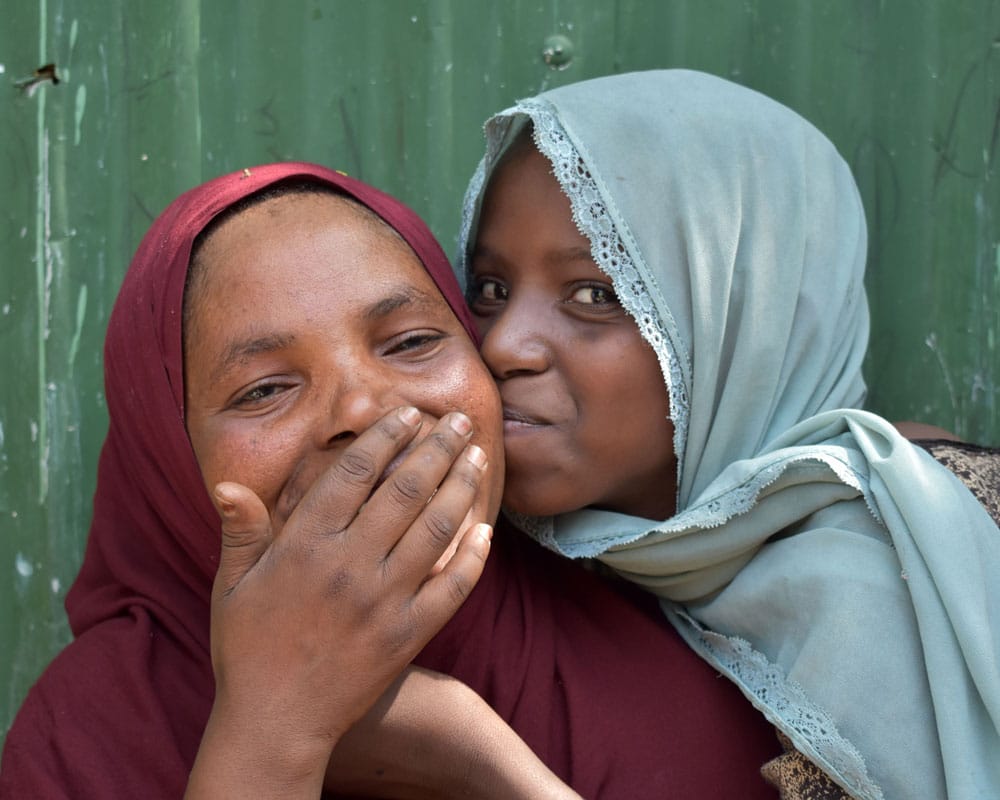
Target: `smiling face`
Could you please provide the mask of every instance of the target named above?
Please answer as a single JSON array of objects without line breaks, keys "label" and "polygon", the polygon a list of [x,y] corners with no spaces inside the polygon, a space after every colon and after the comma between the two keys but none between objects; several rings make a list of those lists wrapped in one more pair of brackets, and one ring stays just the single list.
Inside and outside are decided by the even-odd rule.
[{"label": "smiling face", "polygon": [[228,479],[253,489],[269,509],[276,533],[319,474],[338,459],[346,446],[384,414],[398,406],[413,405],[424,414],[424,432],[449,411],[462,410],[475,426],[472,440],[484,450],[492,466],[472,512],[491,522],[495,517],[502,488],[502,458],[499,404],[495,387],[473,344],[413,252],[390,228],[340,196],[294,193],[261,202],[222,222],[201,246],[185,331],[186,426],[207,488]]},{"label": "smiling face", "polygon": [[659,520],[673,516],[675,503],[676,467],[667,393],[656,357],[616,298],[610,279],[598,269],[590,254],[590,243],[572,221],[570,205],[544,158],[524,136],[512,148],[492,176],[485,196],[472,258],[471,305],[484,339],[481,352],[499,387],[504,408],[504,439],[507,465],[504,506],[527,515],[553,515],[592,506]]}]

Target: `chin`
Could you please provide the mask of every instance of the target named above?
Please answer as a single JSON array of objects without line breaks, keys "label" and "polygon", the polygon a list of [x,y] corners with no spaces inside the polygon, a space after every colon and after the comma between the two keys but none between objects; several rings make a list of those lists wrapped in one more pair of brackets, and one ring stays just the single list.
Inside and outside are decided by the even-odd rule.
[{"label": "chin", "polygon": [[503,509],[520,515],[538,517],[554,516],[576,510],[581,506],[577,504],[555,500],[535,484],[534,491],[530,485],[525,492],[508,489],[505,493],[503,499]]}]

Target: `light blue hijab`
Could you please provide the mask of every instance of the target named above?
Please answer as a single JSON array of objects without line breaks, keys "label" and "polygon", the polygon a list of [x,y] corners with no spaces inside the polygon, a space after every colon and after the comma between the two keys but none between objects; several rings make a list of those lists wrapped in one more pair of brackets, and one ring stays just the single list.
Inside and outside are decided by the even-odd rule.
[{"label": "light blue hijab", "polygon": [[595,557],[659,596],[666,615],[698,653],[732,680],[795,745],[853,795],[862,798],[1000,798],[1000,530],[961,483],[882,419],[859,409],[866,394],[860,370],[868,339],[868,313],[863,283],[867,239],[863,211],[851,172],[829,141],[799,115],[757,93],[707,74],[670,69],[583,81],[521,102],[487,122],[488,151],[468,190],[461,244],[463,272],[485,182],[500,155],[530,118],[537,147],[549,160],[598,263],[659,358],[672,408],[678,469],[677,515],[662,522],[589,509],[556,518],[516,520],[545,545],[569,557]]}]

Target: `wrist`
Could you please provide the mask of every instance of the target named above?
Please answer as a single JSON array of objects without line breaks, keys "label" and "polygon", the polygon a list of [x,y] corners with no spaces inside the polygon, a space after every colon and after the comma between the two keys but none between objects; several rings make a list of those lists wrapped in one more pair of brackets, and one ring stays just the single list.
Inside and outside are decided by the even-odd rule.
[{"label": "wrist", "polygon": [[319,735],[305,736],[285,719],[276,719],[258,709],[249,717],[241,710],[233,710],[217,700],[207,723],[191,775],[186,798],[269,797],[296,798],[318,798],[321,793],[326,765],[339,737]]}]

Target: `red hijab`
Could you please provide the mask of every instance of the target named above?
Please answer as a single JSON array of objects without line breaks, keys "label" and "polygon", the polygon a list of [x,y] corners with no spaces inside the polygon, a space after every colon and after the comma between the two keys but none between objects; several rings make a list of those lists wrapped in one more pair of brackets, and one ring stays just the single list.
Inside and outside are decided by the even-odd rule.
[{"label": "red hijab", "polygon": [[0,793],[16,796],[150,796],[151,787],[159,787],[164,796],[181,797],[211,704],[214,684],[209,655],[209,600],[220,548],[220,526],[185,430],[182,343],[182,300],[193,241],[214,217],[241,200],[281,181],[304,180],[326,185],[360,202],[381,217],[408,242],[467,331],[475,338],[473,325],[446,256],[419,217],[398,201],[346,175],[307,163],[284,163],[251,168],[219,177],[180,196],[158,217],[142,241],[127,272],[108,324],[105,351],[105,387],[111,425],[100,458],[93,516],[83,566],[65,601],[75,641],[56,659],[32,691],[9,734],[0,779]]}]

